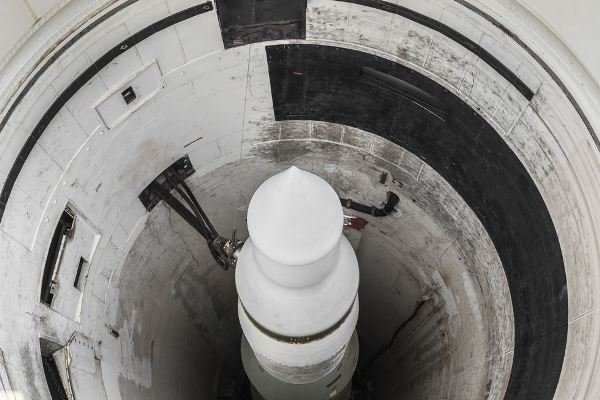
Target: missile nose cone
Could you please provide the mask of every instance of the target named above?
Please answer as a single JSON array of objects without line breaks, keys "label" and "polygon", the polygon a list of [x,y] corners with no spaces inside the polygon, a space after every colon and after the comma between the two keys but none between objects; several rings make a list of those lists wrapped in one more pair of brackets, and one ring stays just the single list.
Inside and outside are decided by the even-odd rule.
[{"label": "missile nose cone", "polygon": [[332,249],[339,240],[343,226],[343,212],[338,196],[328,183],[318,176],[293,166],[265,181],[258,189],[251,200],[248,211],[248,227],[250,236],[255,245],[261,252],[277,262],[288,265],[301,265],[310,263],[323,257]]}]

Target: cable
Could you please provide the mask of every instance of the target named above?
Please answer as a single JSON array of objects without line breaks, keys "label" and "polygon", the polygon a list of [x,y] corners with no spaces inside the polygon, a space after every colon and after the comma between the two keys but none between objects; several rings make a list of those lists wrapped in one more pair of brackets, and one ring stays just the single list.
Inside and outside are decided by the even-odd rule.
[{"label": "cable", "polygon": [[188,185],[184,182],[186,181],[181,180],[181,184],[190,197],[194,204],[197,208],[201,215],[203,220],[204,220],[211,232],[213,232],[215,236],[219,236],[218,235],[216,230],[203,210],[200,206]]},{"label": "cable", "polygon": [[[166,180],[161,183],[156,179],[149,184],[148,189],[165,202],[201,235],[206,241],[211,254],[217,262],[224,269],[235,268],[235,266],[239,249],[243,243],[234,239],[227,239],[219,235],[195,197],[193,193],[180,174],[171,166],[161,174]],[[181,196],[181,201],[170,193],[173,188]]]},{"label": "cable", "polygon": [[208,241],[213,240],[205,225],[201,224],[194,214],[173,196],[155,180],[148,187],[163,200],[191,225]]},{"label": "cable", "polygon": [[183,194],[181,190],[176,183],[172,181],[168,173],[165,174],[169,181],[188,204],[195,211],[198,218],[200,220],[206,225],[207,229],[211,234],[211,239],[217,238],[218,234],[216,230],[212,224],[202,208],[199,204],[193,193],[185,181],[179,174],[173,172],[171,167],[170,171],[173,175],[177,181],[184,189],[187,194],[187,196]]}]

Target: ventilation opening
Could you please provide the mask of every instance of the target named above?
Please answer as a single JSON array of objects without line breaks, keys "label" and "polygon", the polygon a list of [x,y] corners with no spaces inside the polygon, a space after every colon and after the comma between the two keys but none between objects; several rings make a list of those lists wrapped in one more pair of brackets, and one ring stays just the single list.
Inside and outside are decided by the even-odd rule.
[{"label": "ventilation opening", "polygon": [[48,386],[52,400],[69,400],[67,396],[66,391],[62,383],[58,369],[57,365],[52,355],[43,355],[42,359],[44,371]]},{"label": "ventilation opening", "polygon": [[42,281],[40,301],[49,306],[51,305],[55,294],[55,280],[57,271],[57,267],[66,242],[71,233],[74,226],[75,216],[70,208],[66,207],[61,216],[58,223],[52,238],[46,259]]},{"label": "ventilation opening", "polygon": [[[40,339],[40,345],[43,368],[49,391],[52,400],[71,400],[74,398],[68,396],[66,388],[63,381],[63,376],[55,358],[62,349],[60,345],[44,339]],[[66,370],[64,372],[66,375]]]},{"label": "ventilation opening", "polygon": [[78,266],[73,284],[76,289],[81,290],[83,285],[82,282],[82,275],[87,276],[88,265],[89,265],[87,261],[82,257],[81,256]]},{"label": "ventilation opening", "polygon": [[137,97],[132,87],[130,86],[121,93],[123,98],[127,105],[133,102],[136,98]]}]

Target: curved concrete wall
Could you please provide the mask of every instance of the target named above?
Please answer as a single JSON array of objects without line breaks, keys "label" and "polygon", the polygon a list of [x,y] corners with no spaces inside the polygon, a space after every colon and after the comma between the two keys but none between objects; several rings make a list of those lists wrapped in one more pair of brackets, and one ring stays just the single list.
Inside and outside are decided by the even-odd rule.
[{"label": "curved concrete wall", "polygon": [[521,0],[520,2],[553,31],[573,52],[577,58],[581,60],[587,70],[597,82],[600,82],[600,77],[599,73],[600,65],[600,56],[597,51],[593,51],[596,45],[594,38],[598,37],[599,29],[594,19],[594,15],[597,15],[600,10],[600,5],[596,2],[580,0],[567,3],[555,2],[550,2],[538,0]]},{"label": "curved concrete wall", "polygon": [[48,19],[52,13],[58,10],[67,1],[55,0],[42,1],[36,0],[31,1],[25,0],[8,0],[2,3],[0,11],[3,16],[3,23],[0,29],[0,34],[2,38],[0,41],[0,58],[3,62],[18,50],[19,45],[23,43],[30,34],[35,25],[40,25],[43,23],[42,19]]},{"label": "curved concrete wall", "polygon": [[[47,398],[39,354],[39,336],[83,348],[74,367],[84,372],[80,387],[89,387],[88,397],[103,395],[110,400],[121,398],[117,375],[107,373],[106,365],[119,365],[116,351],[133,352],[115,345],[108,328],[124,325],[123,315],[119,315],[119,276],[130,248],[144,227],[146,215],[136,196],[162,170],[183,154],[189,154],[199,177],[241,157],[257,157],[260,144],[297,131],[276,124],[271,79],[265,45],[279,45],[283,42],[258,43],[225,50],[216,12],[210,9],[176,21],[129,47],[124,48],[73,90],[72,81],[119,43],[158,20],[195,5],[193,1],[159,0],[88,5],[74,0],[39,29],[5,65],[2,81],[2,131],[0,135],[0,182],[8,189],[0,228],[3,284],[2,309],[12,310],[1,323],[0,342],[5,364],[2,384],[27,398]],[[557,399],[592,398],[599,393],[597,289],[600,283],[596,229],[600,215],[593,205],[598,201],[598,149],[593,130],[598,119],[593,105],[572,102],[594,91],[568,96],[565,91],[578,79],[560,67],[555,73],[565,82],[562,88],[528,51],[491,21],[454,1],[400,2],[456,31],[488,51],[534,92],[529,100],[475,53],[438,31],[385,10],[342,2],[308,1],[306,38],[293,43],[339,47],[377,58],[414,70],[468,105],[516,155],[542,197],[559,241],[568,288],[554,288],[565,293],[548,301],[568,301],[567,325],[550,327],[568,330],[557,386],[540,391]],[[41,274],[51,236],[66,203],[78,212],[97,244],[89,251],[90,273],[80,313],[58,312],[38,303]],[[387,153],[387,141],[356,139],[351,145],[378,158]],[[396,164],[418,177],[428,160],[401,157]],[[120,371],[143,387],[148,368],[134,359],[132,369]],[[135,88],[139,100],[130,106],[119,103],[121,90],[130,85]],[[535,396],[536,388],[527,388],[514,397]],[[494,387],[495,398],[502,398],[504,383]],[[312,139],[316,124],[310,121],[307,139]],[[121,341],[135,336],[131,326]],[[237,215],[234,207],[218,211]],[[440,207],[453,207],[452,202],[440,201]],[[53,110],[50,120],[43,122],[47,110]],[[295,153],[292,148],[280,152],[283,156]],[[509,343],[503,354],[515,351]],[[13,331],[29,332],[16,338]]]},{"label": "curved concrete wall", "polygon": [[[525,24],[529,30],[520,36],[527,42],[534,44],[539,55],[555,56],[550,62],[556,68],[557,61],[561,60],[571,69],[578,70],[579,79],[583,81],[595,95],[585,100],[595,102],[597,108],[598,84],[600,78],[597,74],[599,60],[597,54],[593,49],[594,39],[599,33],[593,18],[598,7],[597,3],[592,0],[579,0],[575,2],[563,3],[534,0],[505,0],[501,1],[473,0],[467,3],[492,15],[506,26],[510,25],[507,21],[513,20],[514,25]],[[102,8],[114,2],[113,0],[101,0],[85,2],[66,0],[8,0],[2,3],[2,16],[10,16],[0,28],[0,70],[25,46],[30,46],[33,41],[40,43],[50,34],[43,29],[36,35],[37,30],[41,28],[61,9],[66,8],[56,19],[62,20],[63,25],[71,16],[85,8]],[[406,1],[400,3],[418,9],[421,5]],[[517,33],[516,25],[511,31]]]}]

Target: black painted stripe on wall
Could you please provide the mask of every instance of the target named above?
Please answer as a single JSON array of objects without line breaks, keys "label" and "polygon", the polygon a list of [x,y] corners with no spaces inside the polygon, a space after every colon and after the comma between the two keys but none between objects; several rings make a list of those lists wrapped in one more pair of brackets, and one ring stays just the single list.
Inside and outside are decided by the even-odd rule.
[{"label": "black painted stripe on wall", "polygon": [[493,25],[499,29],[517,43],[521,47],[548,73],[551,78],[559,87],[576,110],[590,134],[598,150],[600,150],[600,140],[590,121],[573,95],[569,90],[565,84],[543,59],[519,37],[490,15],[479,9],[468,1],[464,0],[453,0],[455,1],[488,21]]},{"label": "black painted stripe on wall", "polygon": [[361,5],[399,15],[436,31],[455,41],[473,53],[480,58],[494,69],[512,85],[529,101],[533,98],[534,94],[532,90],[515,74],[494,56],[476,43],[459,32],[440,22],[434,19],[402,6],[384,1],[378,0],[336,0],[339,1]]},{"label": "black painted stripe on wall", "polygon": [[225,48],[229,48],[262,41],[294,39],[304,39],[306,35],[306,0],[216,0],[217,11],[223,40]]},{"label": "black painted stripe on wall", "polygon": [[[306,44],[267,46],[267,55],[275,116],[277,120],[317,120],[353,126],[379,135],[406,148],[429,164],[453,186],[479,218],[492,239],[503,264],[512,298],[515,327],[515,349],[510,379],[505,399],[518,400],[552,400],[561,373],[567,336],[568,298],[562,252],[550,214],[535,184],[515,154],[491,126],[459,98],[429,78],[394,62],[354,50]],[[445,118],[440,118],[410,97],[397,92],[408,85],[417,87],[444,106]],[[390,79],[385,80],[383,85],[374,84],[373,79],[365,79],[365,71],[376,71],[407,83],[390,89]]]},{"label": "black painted stripe on wall", "polygon": [[210,1],[184,10],[169,16],[152,24],[136,33],[115,46],[96,61],[72,82],[58,97],[52,104],[35,127],[20,151],[9,172],[8,176],[0,194],[0,223],[11,193],[18,176],[35,145],[47,127],[70,98],[82,87],[114,59],[137,44],[151,36],[177,23],[212,10],[213,6]]},{"label": "black painted stripe on wall", "polygon": [[46,71],[51,66],[63,55],[65,51],[72,47],[75,43],[107,19],[129,6],[140,0],[128,0],[107,12],[91,23],[76,34],[63,46],[56,51],[36,72],[32,78],[27,83],[18,95],[8,110],[6,114],[0,123],[0,131],[2,131],[10,118],[23,99]]}]

